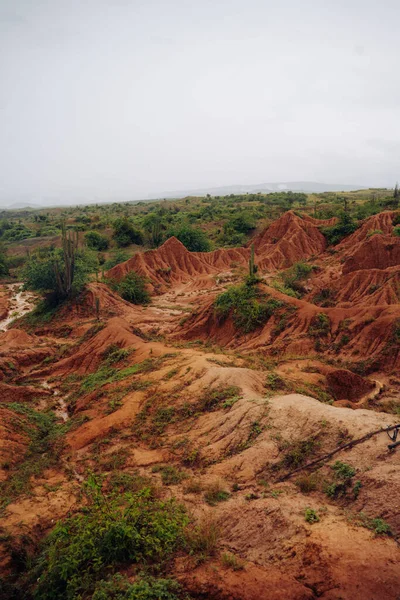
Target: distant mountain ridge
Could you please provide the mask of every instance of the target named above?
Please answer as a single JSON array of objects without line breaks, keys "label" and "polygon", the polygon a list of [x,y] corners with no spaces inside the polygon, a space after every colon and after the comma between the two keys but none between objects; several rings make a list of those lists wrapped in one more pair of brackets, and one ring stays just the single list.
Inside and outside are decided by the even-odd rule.
[{"label": "distant mountain ridge", "polygon": [[236,185],[232,185],[216,187],[206,187],[197,189],[169,191],[156,194],[149,195],[148,198],[178,198],[187,196],[220,195],[251,193],[256,193],[260,192],[265,193],[286,191],[313,193],[351,191],[362,189],[368,189],[364,186],[343,184],[331,184],[316,182],[301,181],[297,182],[277,182],[254,184]]}]

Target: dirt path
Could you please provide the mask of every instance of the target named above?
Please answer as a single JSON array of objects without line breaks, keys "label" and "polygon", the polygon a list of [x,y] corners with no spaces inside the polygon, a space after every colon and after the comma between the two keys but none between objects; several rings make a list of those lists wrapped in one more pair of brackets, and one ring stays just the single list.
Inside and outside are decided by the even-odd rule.
[{"label": "dirt path", "polygon": [[7,317],[0,322],[0,331],[6,331],[8,327],[15,318],[20,317],[31,311],[34,307],[34,299],[31,293],[22,289],[22,283],[15,283],[4,285],[4,288],[9,291],[10,297],[9,308]]}]

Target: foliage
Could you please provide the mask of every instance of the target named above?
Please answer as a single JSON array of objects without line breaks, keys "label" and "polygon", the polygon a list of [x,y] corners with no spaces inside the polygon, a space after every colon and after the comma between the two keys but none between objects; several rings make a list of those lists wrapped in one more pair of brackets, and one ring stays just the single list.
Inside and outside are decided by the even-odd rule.
[{"label": "foliage", "polygon": [[339,222],[333,226],[327,227],[322,229],[322,232],[325,236],[329,245],[336,245],[343,239],[347,236],[355,232],[358,227],[357,224],[349,213],[343,211],[339,217]]},{"label": "foliage", "polygon": [[[335,499],[342,496],[346,496],[347,491],[352,483],[352,479],[356,473],[356,470],[350,465],[341,461],[337,461],[330,467],[334,473],[334,481],[326,485],[325,490],[326,493],[330,498]],[[358,490],[354,491],[353,489],[353,496],[358,495]]]},{"label": "foliage", "polygon": [[230,498],[231,494],[226,490],[222,487],[220,482],[216,481],[216,482],[209,484],[205,492],[204,497],[207,503],[212,506],[220,502],[228,500]]},{"label": "foliage", "polygon": [[398,237],[400,237],[400,226],[395,226],[397,227],[394,227],[393,231],[393,235],[394,235]]},{"label": "foliage", "polygon": [[0,483],[0,494],[3,506],[22,493],[29,491],[32,477],[38,475],[45,469],[57,463],[62,447],[61,435],[64,427],[57,424],[54,413],[50,412],[39,412],[24,404],[10,403],[6,406],[15,416],[11,417],[10,421],[18,430],[28,436],[29,444],[27,451],[21,462],[14,467],[9,469],[9,477]]},{"label": "foliage", "polygon": [[196,409],[201,412],[208,411],[212,411],[217,409],[221,406],[225,408],[230,406],[233,404],[233,400],[237,401],[240,396],[240,389],[236,386],[231,386],[225,387],[221,385],[215,388],[207,388],[196,404]]},{"label": "foliage", "polygon": [[9,274],[9,262],[7,259],[7,254],[6,250],[3,245],[0,244],[0,277],[4,276]]},{"label": "foliage", "polygon": [[206,234],[199,228],[192,227],[188,225],[182,225],[181,227],[169,230],[167,236],[168,237],[175,236],[189,251],[203,252],[207,252],[211,250],[211,244]]},{"label": "foliage", "polygon": [[134,304],[140,304],[144,305],[150,303],[150,295],[146,288],[146,282],[145,278],[133,271],[129,271],[123,278],[118,281],[114,280],[110,281],[110,286],[124,299]]},{"label": "foliage", "polygon": [[259,292],[256,286],[243,284],[239,286],[231,286],[224,292],[217,297],[214,303],[214,310],[216,315],[219,319],[224,320],[229,316],[232,316],[235,326],[245,333],[251,332],[267,322],[277,309],[283,306],[282,302]]},{"label": "foliage", "polygon": [[231,553],[226,552],[222,554],[221,559],[222,564],[224,567],[232,569],[234,571],[239,571],[244,569],[244,562],[241,560],[235,555]]},{"label": "foliage", "polygon": [[314,509],[308,508],[306,508],[305,513],[305,519],[307,523],[313,524],[317,522],[319,522],[320,519],[317,513]]},{"label": "foliage", "polygon": [[163,485],[175,485],[180,483],[183,479],[187,478],[187,474],[179,469],[172,465],[163,465],[159,466],[153,467],[153,472],[160,472]]},{"label": "foliage", "polygon": [[301,282],[308,277],[310,273],[314,270],[314,266],[301,261],[294,264],[291,268],[284,272],[281,276],[285,288],[293,290],[296,294],[300,294],[304,293],[304,289]]},{"label": "foliage", "polygon": [[115,574],[111,579],[99,581],[96,585],[92,600],[177,600],[182,597],[180,593],[182,588],[175,580],[150,577],[140,578],[132,583],[125,577],[119,574]]},{"label": "foliage", "polygon": [[21,274],[25,288],[47,293],[53,304],[58,304],[67,298],[77,296],[88,282],[90,274],[97,270],[98,265],[96,257],[88,251],[78,250],[76,242],[64,234],[62,249],[54,249],[43,255],[35,254],[30,257],[21,270]]},{"label": "foliage", "polygon": [[[185,510],[173,500],[165,501],[155,500],[147,487],[134,494],[127,493],[105,496],[96,481],[90,477],[87,486],[87,493],[92,502],[88,508],[58,524],[46,539],[43,550],[36,567],[38,583],[33,596],[37,600],[51,600],[55,598],[66,598],[75,600],[95,589],[96,581],[101,580],[106,570],[111,571],[121,565],[144,564],[157,560],[161,562],[170,556],[184,540],[184,528],[188,522]],[[97,597],[101,599],[101,587]]]},{"label": "foliage", "polygon": [[143,242],[143,237],[142,233],[139,229],[135,228],[133,222],[127,217],[115,219],[114,226],[114,230],[113,237],[118,247],[125,247],[131,244],[136,244],[141,245]]},{"label": "foliage", "polygon": [[90,231],[85,234],[85,242],[88,247],[93,250],[102,251],[107,250],[109,246],[109,242],[107,237],[100,234],[96,231]]},{"label": "foliage", "polygon": [[117,250],[117,251],[112,254],[111,255],[109,259],[105,261],[104,266],[104,270],[108,270],[119,264],[128,260],[129,258],[129,254],[128,254],[124,251],[120,249]]},{"label": "foliage", "polygon": [[355,524],[361,526],[365,527],[371,530],[377,535],[392,535],[392,531],[390,525],[383,519],[379,517],[372,518],[368,516],[364,513],[360,512],[355,520]]},{"label": "foliage", "polygon": [[308,331],[309,335],[316,338],[325,337],[329,335],[330,329],[330,320],[328,315],[324,313],[319,313],[312,318]]}]

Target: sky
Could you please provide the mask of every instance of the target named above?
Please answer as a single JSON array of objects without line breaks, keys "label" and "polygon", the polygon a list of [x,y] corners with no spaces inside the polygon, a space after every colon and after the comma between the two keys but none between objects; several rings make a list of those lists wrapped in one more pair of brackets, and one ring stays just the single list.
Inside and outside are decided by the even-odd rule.
[{"label": "sky", "polygon": [[0,0],[0,203],[48,198],[64,201],[134,199],[173,190],[237,184],[303,180],[371,186],[393,186],[400,177],[400,83],[398,65],[400,50],[400,0],[149,0]]}]

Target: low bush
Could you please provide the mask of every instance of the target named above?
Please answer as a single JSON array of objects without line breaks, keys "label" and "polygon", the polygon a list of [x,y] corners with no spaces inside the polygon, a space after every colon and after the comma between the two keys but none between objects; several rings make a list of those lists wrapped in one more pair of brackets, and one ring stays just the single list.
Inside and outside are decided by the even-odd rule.
[{"label": "low bush", "polygon": [[[37,582],[34,596],[36,600],[52,600],[56,598],[76,599],[87,596],[96,589],[96,582],[103,578],[105,571],[111,572],[122,565],[145,564],[156,560],[162,562],[184,543],[184,529],[188,522],[185,510],[173,500],[167,501],[153,500],[150,490],[144,488],[139,493],[118,495],[105,497],[98,485],[90,482],[92,486],[87,491],[91,504],[88,508],[58,524],[45,540],[43,550],[36,564],[35,575]],[[104,583],[97,586],[97,599],[108,597],[100,594]],[[164,596],[147,596],[156,598]],[[142,596],[131,596],[138,599]]]},{"label": "low bush", "polygon": [[266,323],[276,310],[282,307],[284,303],[276,299],[270,297],[260,292],[256,286],[243,284],[239,286],[233,286],[218,296],[215,301],[214,306],[214,310],[218,319],[224,320],[231,315],[236,327],[246,333],[252,332]]},{"label": "low bush", "polygon": [[311,524],[313,524],[317,522],[319,522],[320,519],[317,513],[314,509],[308,508],[306,508],[305,513],[305,521]]},{"label": "low bush", "polygon": [[124,299],[133,304],[147,305],[150,301],[150,295],[146,288],[146,280],[140,275],[131,270],[125,277],[118,281],[114,280],[110,282],[110,287],[120,295]]}]

